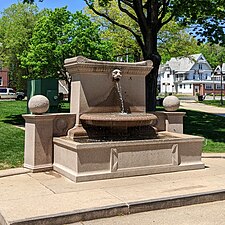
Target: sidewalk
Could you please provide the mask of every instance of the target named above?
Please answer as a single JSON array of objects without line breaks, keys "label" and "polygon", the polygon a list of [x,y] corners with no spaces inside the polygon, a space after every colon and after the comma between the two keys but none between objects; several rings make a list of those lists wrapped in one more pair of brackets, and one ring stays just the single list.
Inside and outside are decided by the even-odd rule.
[{"label": "sidewalk", "polygon": [[215,114],[223,116],[225,116],[225,108],[223,107],[218,107],[202,104],[204,103],[199,103],[193,100],[181,100],[180,108],[182,109],[182,108],[184,109],[198,111],[209,113]]},{"label": "sidewalk", "polygon": [[214,155],[208,154],[204,154],[203,162],[207,165],[205,169],[187,171],[183,172],[168,173],[144,176],[96,181],[80,183],[75,183],[55,172],[31,173],[23,169],[17,169],[1,171],[0,176],[0,225],[10,224],[19,225],[51,225],[59,225],[99,218],[147,211],[214,201],[225,199],[225,154],[220,154]]}]

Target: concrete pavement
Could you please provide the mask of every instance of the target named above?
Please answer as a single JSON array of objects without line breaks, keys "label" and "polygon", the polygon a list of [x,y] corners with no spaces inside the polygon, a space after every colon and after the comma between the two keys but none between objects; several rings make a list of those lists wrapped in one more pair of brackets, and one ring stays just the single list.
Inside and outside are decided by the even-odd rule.
[{"label": "concrete pavement", "polygon": [[6,170],[7,177],[4,175],[4,171],[1,171],[0,186],[0,225],[10,224],[19,225],[41,225],[59,225],[112,216],[123,215],[154,210],[214,201],[225,199],[225,154],[214,155],[204,154],[203,162],[207,165],[205,169],[171,173],[106,180],[79,183],[75,183],[55,172],[30,173],[26,170],[17,172],[16,170],[10,172]]}]

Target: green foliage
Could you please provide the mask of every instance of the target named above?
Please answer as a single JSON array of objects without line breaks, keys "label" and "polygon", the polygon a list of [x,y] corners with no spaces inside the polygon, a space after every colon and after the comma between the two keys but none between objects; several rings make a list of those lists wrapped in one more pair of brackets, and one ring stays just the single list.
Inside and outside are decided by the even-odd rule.
[{"label": "green foliage", "polygon": [[29,68],[29,75],[26,77],[33,78],[38,78],[57,77],[58,75],[57,71],[63,70],[64,59],[80,55],[93,59],[106,60],[111,60],[111,44],[107,41],[102,40],[99,35],[99,26],[95,23],[91,22],[89,18],[80,12],[73,14],[65,8],[58,8],[53,11],[49,10],[36,23],[28,50],[21,56],[23,66]]},{"label": "green foliage", "polygon": [[[176,21],[172,20],[161,29],[158,34],[158,50],[162,58],[162,62],[164,63],[170,59],[171,57],[186,56],[197,53],[199,53],[199,47],[196,40],[190,35],[185,31],[184,27],[180,26]],[[102,17],[97,16],[87,6],[84,11],[91,16],[92,20],[93,20],[101,24],[103,32],[102,33],[102,37],[111,40],[113,44],[113,57],[122,56],[125,61],[125,56],[128,52],[130,62],[131,61],[139,61],[142,57],[141,50],[136,41],[134,36],[128,31],[121,28],[111,23],[106,19]],[[109,9],[105,7],[101,7],[95,2],[95,8],[102,13],[108,11],[107,14],[111,18],[118,22],[123,23],[130,27],[138,33],[138,28],[136,24],[132,19],[125,14],[121,13],[116,0],[111,0]]]},{"label": "green foliage", "polygon": [[0,51],[0,60],[4,62],[4,66],[8,67],[10,70],[10,74],[11,86],[15,87],[18,89],[24,89],[24,82],[21,77],[26,73],[26,68],[23,69],[19,66],[21,65],[20,56],[23,51],[28,48],[29,42],[32,36],[33,28],[38,16],[38,10],[36,6],[27,4],[18,3],[12,5],[8,8],[4,10],[0,19],[0,43],[2,43]]},{"label": "green foliage", "polygon": [[[156,107],[156,101],[157,79],[159,66],[161,62],[161,57],[158,50],[158,36],[161,29],[173,19],[175,19],[185,26],[190,25],[194,25],[193,31],[200,41],[204,42],[206,40],[216,43],[225,44],[225,38],[223,24],[224,24],[225,12],[224,6],[225,0],[159,0],[155,1],[151,0],[138,1],[134,0],[117,0],[117,4],[120,11],[119,15],[125,14],[133,21],[132,25],[125,23],[125,21],[119,21],[111,17],[109,13],[113,0],[84,0],[90,9],[99,16],[102,16],[112,23],[130,32],[136,40],[141,50],[144,59],[147,60],[149,59],[153,61],[153,69],[146,78],[146,111],[154,111]],[[96,2],[105,8],[105,12],[100,11],[96,8]]]},{"label": "green foliage", "polygon": [[[101,38],[112,41],[113,50],[112,54],[116,60],[121,60],[126,61],[126,55],[129,55],[128,61],[140,61],[141,54],[141,50],[136,41],[134,36],[128,31],[108,21],[106,18],[97,16],[94,12],[87,7],[85,9],[85,13],[91,17],[92,21],[94,21],[101,25]],[[120,11],[116,0],[112,0],[110,3],[110,6],[106,7],[106,6],[103,7],[99,2],[95,2],[94,5],[95,8],[102,13],[107,13],[108,16],[114,20],[120,23],[126,24],[134,29],[139,30],[135,22],[128,16]]]},{"label": "green foliage", "polygon": [[160,54],[162,58],[162,62],[164,63],[169,60],[172,57],[187,56],[193,54],[200,53],[200,49],[196,40],[190,35],[185,31],[184,27],[181,27],[176,21],[172,20],[161,29],[158,36],[159,41],[158,42],[158,49]]},{"label": "green foliage", "polygon": [[217,44],[213,44],[205,43],[206,44],[201,44],[199,48],[202,54],[204,55],[211,66],[211,67],[215,69],[215,68],[223,62],[225,61],[225,49],[224,47]]},{"label": "green foliage", "polygon": [[[204,42],[206,41],[212,43],[224,45],[225,43],[224,26],[225,10],[224,6],[225,2],[224,0],[198,0],[200,1],[193,0],[185,1],[177,0],[178,4],[175,13],[177,19],[183,24],[188,25],[192,25],[193,29],[193,34],[195,35],[199,42]],[[185,7],[181,7],[183,2],[185,2]]]}]

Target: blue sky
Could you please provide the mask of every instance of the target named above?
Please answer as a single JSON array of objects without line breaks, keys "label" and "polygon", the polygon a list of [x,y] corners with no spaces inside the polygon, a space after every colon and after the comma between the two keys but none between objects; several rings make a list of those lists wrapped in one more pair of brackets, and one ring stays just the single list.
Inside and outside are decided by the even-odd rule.
[{"label": "blue sky", "polygon": [[[78,10],[82,10],[85,5],[84,0],[45,0],[42,2],[38,2],[38,0],[35,0],[39,8],[39,9],[48,8],[54,9],[54,8],[66,6],[67,4],[69,10],[72,12],[74,12]],[[16,3],[19,1],[23,1],[21,0],[0,0],[0,12],[1,12],[6,8],[7,8],[12,4]]]}]

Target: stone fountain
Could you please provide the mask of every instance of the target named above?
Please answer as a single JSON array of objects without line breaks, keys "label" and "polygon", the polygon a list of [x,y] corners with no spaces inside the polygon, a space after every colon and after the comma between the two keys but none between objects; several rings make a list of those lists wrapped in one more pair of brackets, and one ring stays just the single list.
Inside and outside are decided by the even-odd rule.
[{"label": "stone fountain", "polygon": [[55,170],[76,182],[141,175],[205,168],[201,158],[203,139],[202,137],[183,134],[183,112],[161,112],[145,113],[145,77],[153,67],[151,60],[138,63],[126,63],[95,61],[80,56],[65,60],[65,66],[72,77],[70,114],[57,114],[25,115],[26,123],[25,152],[25,166],[33,171],[41,171],[51,169]]}]

